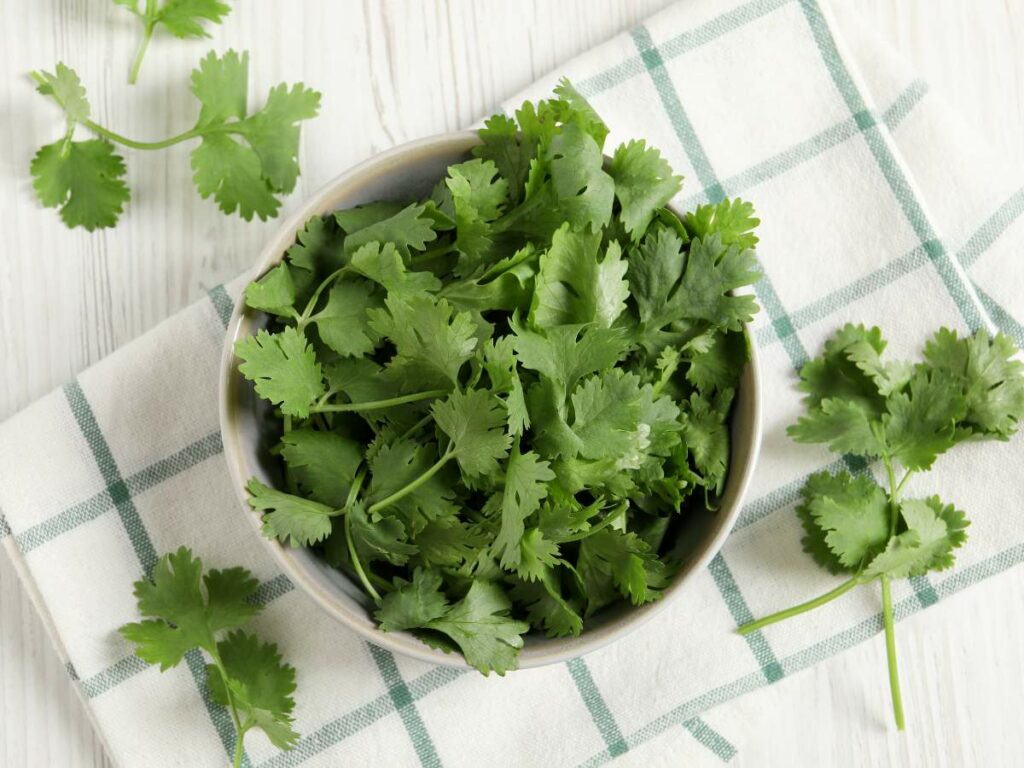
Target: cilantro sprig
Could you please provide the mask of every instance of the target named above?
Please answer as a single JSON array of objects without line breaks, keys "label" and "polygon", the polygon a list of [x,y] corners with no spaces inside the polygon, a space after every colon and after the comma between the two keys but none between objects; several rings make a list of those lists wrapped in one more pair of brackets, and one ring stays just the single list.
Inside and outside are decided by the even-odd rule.
[{"label": "cilantro sprig", "polygon": [[429,645],[460,653],[483,673],[514,670],[524,634],[579,635],[602,609],[623,602],[639,605],[658,599],[678,565],[672,550],[689,511],[716,505],[729,469],[729,422],[741,372],[750,354],[743,326],[757,309],[752,296],[734,293],[757,280],[753,208],[739,200],[701,207],[681,219],[666,206],[682,184],[656,149],[634,140],[605,153],[608,128],[570,83],[562,81],[553,98],[487,121],[472,158],[450,166],[426,199],[377,202],[311,219],[281,262],[246,288],[245,302],[266,315],[265,327],[236,344],[240,372],[274,411],[269,439],[281,473],[274,483],[249,481],[250,505],[262,514],[264,534],[292,546],[310,547],[362,585],[383,631],[412,631]]},{"label": "cilantro sprig", "polygon": [[820,472],[810,476],[802,490],[802,500],[796,510],[804,527],[803,547],[820,566],[835,574],[851,574],[845,582],[819,597],[742,626],[738,631],[743,635],[825,605],[860,585],[880,582],[891,695],[897,728],[905,728],[895,643],[891,581],[947,569],[955,563],[955,551],[966,542],[968,522],[963,512],[936,497],[905,498],[903,493],[911,476],[930,470],[937,458],[960,443],[985,439],[1008,440],[1024,418],[1024,364],[1017,358],[1019,351],[1007,336],[980,331],[965,338],[943,327],[924,347],[924,361],[917,364],[883,359],[886,344],[879,329],[846,324],[825,345],[823,355],[807,363],[800,373],[807,411],[788,431],[797,442],[826,444],[833,451],[880,462],[885,480],[881,485],[869,470],[859,474]]},{"label": "cilantro sprig", "polygon": [[199,38],[210,37],[203,26],[203,22],[220,23],[232,8],[223,0],[144,0],[144,6],[141,0],[112,0],[115,4],[123,7],[135,16],[143,27],[143,37],[130,71],[129,82],[135,85],[145,55],[155,30],[160,27],[179,38]]},{"label": "cilantro sprig", "polygon": [[161,672],[177,666],[189,652],[198,649],[208,655],[207,682],[213,700],[228,709],[237,734],[233,765],[241,766],[244,750],[244,738],[250,730],[261,729],[273,745],[284,750],[292,749],[299,737],[293,728],[295,669],[283,661],[275,644],[265,642],[241,628],[262,609],[254,600],[259,584],[246,569],[238,567],[204,572],[202,562],[185,547],[161,557],[150,576],[135,583],[135,594],[140,612],[147,620],[123,625],[119,632],[135,646],[135,654],[148,664],[159,665]]},{"label": "cilantro sprig", "polygon": [[[158,150],[191,140],[201,140],[190,156],[194,183],[202,198],[213,197],[224,214],[238,213],[245,221],[257,216],[263,220],[276,216],[281,205],[280,196],[294,190],[299,173],[298,155],[301,122],[317,116],[321,94],[300,83],[290,87],[283,83],[271,89],[262,109],[250,112],[247,103],[249,54],[230,51],[221,56],[211,51],[192,72],[191,85],[200,107],[196,126],[178,135],[156,142],[135,141],[92,121],[90,102],[76,72],[60,62],[53,72],[32,72],[40,93],[47,96],[63,110],[67,122],[63,137],[41,148],[32,159],[31,173],[38,200],[46,207],[59,208],[62,220],[70,228],[81,226],[88,231],[115,226],[131,194],[124,180],[127,169],[123,158],[115,151],[115,144],[138,150]],[[82,141],[73,140],[79,126],[99,137]]]}]

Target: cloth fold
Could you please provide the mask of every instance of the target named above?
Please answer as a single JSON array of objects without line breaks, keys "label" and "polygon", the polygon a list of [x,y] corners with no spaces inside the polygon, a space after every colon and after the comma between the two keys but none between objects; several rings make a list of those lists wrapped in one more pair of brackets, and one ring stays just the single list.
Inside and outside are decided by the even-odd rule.
[{"label": "cloth fold", "polygon": [[[878,597],[865,588],[810,614],[741,638],[736,624],[826,591],[835,582],[800,551],[800,528],[792,509],[805,476],[832,463],[823,448],[794,444],[784,434],[801,410],[794,372],[846,321],[881,325],[894,355],[913,356],[936,327],[1000,329],[1024,345],[1023,175],[992,157],[896,56],[861,28],[849,7],[824,7],[815,0],[693,1],[674,5],[645,24],[594,49],[507,102],[543,97],[563,74],[575,82],[611,127],[610,143],[644,136],[685,176],[683,205],[738,196],[753,201],[761,219],[759,254],[765,276],[755,288],[762,308],[754,328],[763,368],[765,434],[761,459],[740,520],[719,556],[679,603],[619,643],[569,663],[490,678],[395,656],[364,642],[327,617],[282,575],[239,510],[222,456],[217,409],[218,363],[227,317],[245,279],[220,288],[0,426],[0,535],[115,763],[127,766],[220,765],[228,761],[234,738],[229,717],[209,696],[199,653],[164,675],[135,657],[115,628],[138,617],[130,585],[165,552],[187,544],[211,567],[247,566],[259,580],[263,612],[253,625],[298,668],[297,749],[282,754],[257,735],[247,739],[246,766],[338,765],[504,766],[649,764],[730,760],[741,724],[726,702],[876,635],[881,629]],[[912,493],[939,493],[967,510],[973,522],[956,570],[895,584],[896,614],[901,619],[1024,559],[1024,530],[1004,510],[1022,507],[1024,488],[1007,468],[1024,465],[1024,439],[1005,445],[976,444],[938,461],[936,471],[913,481]]]}]

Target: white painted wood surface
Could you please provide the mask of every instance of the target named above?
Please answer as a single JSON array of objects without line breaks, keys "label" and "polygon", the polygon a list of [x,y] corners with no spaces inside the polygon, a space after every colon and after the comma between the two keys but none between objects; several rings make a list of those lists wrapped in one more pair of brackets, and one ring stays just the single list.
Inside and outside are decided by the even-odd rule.
[{"label": "white painted wood surface", "polygon": [[[302,179],[283,212],[346,167],[387,145],[465,125],[561,62],[643,19],[670,0],[448,1],[265,0],[242,2],[209,42],[182,42],[159,35],[150,49],[138,87],[129,88],[125,80],[139,35],[134,20],[107,0],[0,0],[0,420],[246,268],[276,222],[248,224],[222,215],[192,191],[186,148],[127,155],[134,200],[118,229],[92,235],[66,229],[33,201],[26,168],[36,145],[54,139],[62,128],[55,110],[33,93],[24,73],[63,60],[82,74],[99,121],[135,138],[160,138],[186,129],[193,114],[186,76],[209,47],[252,50],[251,76],[257,97],[275,82],[303,80],[325,93],[322,115],[305,130]],[[1019,764],[1024,754],[1024,658],[1018,634],[1024,626],[1024,570],[1018,567],[901,624],[898,628],[909,732],[897,735],[890,725],[883,644],[876,640],[742,700],[753,725],[748,733],[725,733],[741,750],[734,763],[741,766],[858,765],[997,766]],[[1024,163],[1024,0],[842,0],[856,5],[865,21],[912,60],[937,90],[959,106],[987,140]],[[103,766],[109,763],[8,561],[0,557],[0,766]]]}]

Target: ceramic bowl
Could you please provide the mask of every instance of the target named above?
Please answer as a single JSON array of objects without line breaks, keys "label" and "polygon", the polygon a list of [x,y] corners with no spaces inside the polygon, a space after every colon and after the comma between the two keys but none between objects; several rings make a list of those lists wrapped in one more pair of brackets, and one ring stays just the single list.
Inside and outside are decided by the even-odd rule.
[{"label": "ceramic bowl", "polygon": [[[224,450],[241,512],[290,579],[327,613],[374,644],[400,654],[441,665],[467,667],[463,657],[428,647],[408,632],[382,632],[373,620],[371,600],[345,574],[327,565],[309,550],[285,546],[259,534],[261,514],[248,508],[245,484],[253,476],[273,486],[275,474],[264,429],[269,409],[238,372],[233,349],[236,341],[255,332],[266,321],[239,301],[230,320],[221,363],[220,416]],[[761,439],[760,395],[756,348],[742,376],[731,425],[731,467],[718,510],[687,514],[674,547],[685,563],[658,601],[639,607],[619,605],[592,616],[580,637],[552,639],[530,633],[519,656],[519,668],[529,668],[578,657],[624,636],[676,602],[721,548],[740,511],[742,500],[753,470]],[[457,132],[414,141],[379,154],[336,178],[284,223],[262,253],[251,274],[253,280],[278,264],[309,217],[382,199],[403,200],[426,197],[449,165],[469,158],[471,148],[480,141],[475,132]]]}]

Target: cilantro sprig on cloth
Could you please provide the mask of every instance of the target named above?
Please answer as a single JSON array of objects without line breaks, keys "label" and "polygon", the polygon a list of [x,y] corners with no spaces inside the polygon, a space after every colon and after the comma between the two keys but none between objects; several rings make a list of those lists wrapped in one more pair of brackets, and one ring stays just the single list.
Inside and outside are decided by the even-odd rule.
[{"label": "cilantro sprig on cloth", "polygon": [[247,486],[266,535],[293,546],[311,547],[363,585],[384,631],[411,630],[432,646],[459,652],[481,672],[514,670],[526,631],[556,636],[579,635],[595,614],[615,603],[641,604],[658,599],[674,572],[673,545],[690,512],[716,503],[728,473],[730,412],[750,349],[742,327],[757,309],[752,296],[733,293],[757,280],[753,208],[740,200],[702,207],[681,219],[665,206],[682,185],[657,150],[635,140],[605,153],[608,128],[573,87],[563,80],[553,98],[487,121],[472,158],[451,166],[427,199],[373,203],[310,220],[282,262],[246,288],[246,304],[269,315],[266,327],[236,344],[240,371],[275,409],[272,439],[282,475],[273,488],[255,478]]},{"label": "cilantro sprig on cloth", "polygon": [[294,746],[299,737],[292,727],[296,669],[283,662],[275,644],[265,642],[241,628],[261,609],[253,600],[259,585],[247,570],[239,567],[203,572],[202,562],[187,548],[182,547],[158,560],[151,577],[135,582],[135,594],[140,612],[147,620],[123,625],[119,631],[128,640],[135,644],[137,656],[148,663],[160,666],[161,671],[176,667],[194,648],[205,652],[212,662],[206,666],[208,688],[214,701],[228,708],[236,732],[235,767],[242,764],[244,736],[252,729],[260,729],[277,748],[287,750]]},{"label": "cilantro sprig on cloth", "polygon": [[891,693],[897,728],[905,727],[894,636],[891,581],[950,568],[955,562],[954,552],[966,542],[968,522],[964,513],[935,495],[917,499],[904,498],[903,492],[912,475],[929,470],[938,457],[960,443],[985,439],[1008,440],[1024,417],[1024,365],[1013,342],[1001,333],[991,337],[983,330],[964,338],[943,327],[924,347],[924,361],[915,365],[882,358],[886,344],[879,329],[847,325],[826,343],[822,356],[807,363],[800,373],[807,411],[788,432],[798,442],[827,444],[833,451],[880,461],[886,480],[881,486],[870,472],[860,474],[819,472],[807,479],[797,511],[805,532],[802,545],[818,564],[830,572],[850,574],[850,578],[823,596],[740,627],[743,635],[826,604],[858,586],[880,581]]},{"label": "cilantro sprig on cloth", "polygon": [[[281,204],[280,195],[293,191],[299,174],[298,155],[301,122],[317,116],[321,94],[300,83],[290,87],[283,83],[271,89],[262,109],[251,113],[247,104],[249,54],[230,51],[219,57],[212,50],[192,73],[192,90],[201,108],[196,126],[172,138],[153,142],[136,141],[120,135],[92,121],[90,102],[76,72],[59,62],[53,72],[32,72],[39,92],[51,98],[65,112],[66,128],[63,137],[41,148],[32,159],[31,172],[37,197],[44,206],[60,208],[60,217],[69,228],[80,226],[89,231],[115,226],[131,194],[124,180],[126,169],[124,159],[115,152],[115,143],[137,150],[157,150],[194,139],[201,140],[190,156],[194,183],[202,198],[213,197],[225,214],[237,213],[246,221],[257,215],[262,221],[276,216]],[[74,137],[79,125],[99,137],[77,142]]]}]

